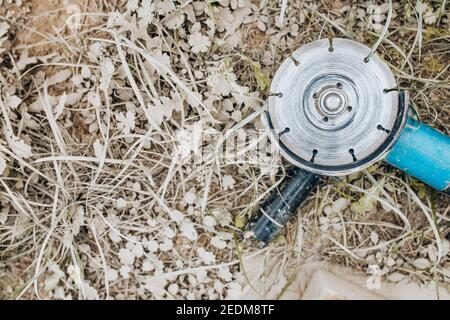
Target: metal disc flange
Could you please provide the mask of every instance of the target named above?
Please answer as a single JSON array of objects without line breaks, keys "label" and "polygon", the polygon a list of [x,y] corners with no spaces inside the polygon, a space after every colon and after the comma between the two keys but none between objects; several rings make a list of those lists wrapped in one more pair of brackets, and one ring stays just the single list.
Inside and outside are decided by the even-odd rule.
[{"label": "metal disc flange", "polygon": [[309,43],[293,53],[292,58],[286,59],[276,73],[271,85],[273,95],[269,97],[269,108],[267,120],[274,138],[280,146],[284,156],[295,165],[319,174],[330,175],[341,175],[350,173],[368,166],[383,157],[395,141],[403,127],[407,109],[401,99],[398,91],[385,91],[398,86],[390,68],[375,54],[369,60],[365,59],[371,53],[369,48],[355,41],[344,39],[324,39]]}]

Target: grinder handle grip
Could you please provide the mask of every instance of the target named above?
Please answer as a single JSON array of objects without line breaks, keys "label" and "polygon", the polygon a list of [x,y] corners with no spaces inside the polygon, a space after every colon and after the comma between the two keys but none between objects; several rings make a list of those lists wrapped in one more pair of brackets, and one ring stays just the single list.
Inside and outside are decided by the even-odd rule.
[{"label": "grinder handle grip", "polygon": [[450,179],[450,137],[431,127],[421,123],[411,116],[407,120],[406,126],[401,133],[399,138],[387,155],[385,161],[397,168],[404,171],[410,175],[440,191],[449,191]]},{"label": "grinder handle grip", "polygon": [[296,216],[299,207],[318,183],[319,176],[298,168],[291,168],[288,172],[287,176],[278,189],[273,192],[268,199],[264,202],[259,210],[260,215],[249,224],[246,234],[258,240],[259,240],[263,247],[276,237],[290,219]]}]

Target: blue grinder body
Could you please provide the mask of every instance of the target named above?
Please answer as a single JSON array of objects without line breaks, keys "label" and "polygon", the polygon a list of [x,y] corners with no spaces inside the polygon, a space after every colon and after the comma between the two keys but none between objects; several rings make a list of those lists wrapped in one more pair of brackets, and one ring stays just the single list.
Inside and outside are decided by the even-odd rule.
[{"label": "blue grinder body", "polygon": [[431,127],[421,123],[414,118],[410,116],[407,120],[406,126],[401,133],[399,138],[385,158],[386,162],[423,182],[440,191],[448,190],[450,183],[450,137]]}]

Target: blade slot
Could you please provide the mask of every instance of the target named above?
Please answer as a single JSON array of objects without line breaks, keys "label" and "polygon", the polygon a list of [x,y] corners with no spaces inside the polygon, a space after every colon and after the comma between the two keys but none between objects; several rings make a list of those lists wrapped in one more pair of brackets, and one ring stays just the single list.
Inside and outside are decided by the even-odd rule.
[{"label": "blade slot", "polygon": [[318,154],[318,150],[314,149],[313,152],[310,162],[313,163],[314,163],[316,155]]},{"label": "blade slot", "polygon": [[353,161],[354,162],[358,161],[355,155],[355,153],[354,149],[349,149],[349,153],[351,154]]},{"label": "blade slot", "polygon": [[327,39],[329,40],[329,46],[328,50],[329,52],[333,52],[334,50],[333,43],[333,39],[331,38]]},{"label": "blade slot", "polygon": [[381,125],[378,125],[377,128],[378,130],[383,131],[388,134],[391,132],[390,130],[385,128]]},{"label": "blade slot", "polygon": [[290,128],[288,127],[287,126],[284,130],[279,133],[279,137],[280,137],[285,134],[290,132]]},{"label": "blade slot", "polygon": [[300,64],[300,62],[294,57],[292,56],[288,57],[292,60],[295,66],[299,66]]},{"label": "blade slot", "polygon": [[269,93],[269,96],[275,96],[281,98],[283,97],[283,93],[279,92],[280,93]]}]

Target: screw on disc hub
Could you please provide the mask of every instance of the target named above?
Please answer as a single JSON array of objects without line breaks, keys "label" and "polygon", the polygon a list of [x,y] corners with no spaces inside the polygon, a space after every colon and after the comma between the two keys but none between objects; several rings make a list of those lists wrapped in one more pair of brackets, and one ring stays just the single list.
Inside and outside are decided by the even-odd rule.
[{"label": "screw on disc hub", "polygon": [[406,115],[405,98],[396,91],[385,91],[397,87],[396,81],[390,69],[377,55],[373,55],[369,61],[364,60],[371,53],[369,48],[355,41],[344,39],[333,39],[331,50],[329,39],[324,39],[309,43],[293,53],[292,59],[286,59],[277,71],[271,86],[271,92],[277,94],[269,97],[269,110],[266,118],[273,137],[279,143],[283,155],[294,165],[319,174],[330,175],[343,175],[366,167],[383,157],[395,141],[404,125]]}]

